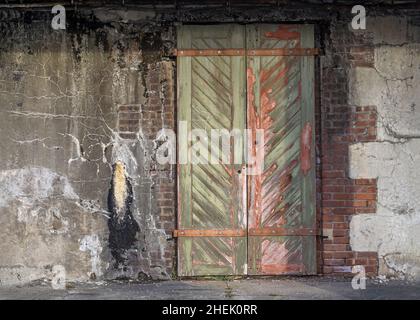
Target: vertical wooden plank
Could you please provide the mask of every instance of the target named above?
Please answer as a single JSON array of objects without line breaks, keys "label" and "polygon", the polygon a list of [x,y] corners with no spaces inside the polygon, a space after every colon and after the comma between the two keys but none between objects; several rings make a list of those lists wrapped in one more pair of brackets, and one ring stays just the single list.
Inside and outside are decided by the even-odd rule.
[{"label": "vertical wooden plank", "polygon": [[[192,223],[191,202],[191,188],[192,184],[191,177],[190,150],[190,145],[186,139],[191,129],[191,57],[177,57],[178,75],[177,79],[178,115],[178,185],[178,229],[191,228]],[[187,276],[192,275],[192,240],[188,238],[181,238],[178,242],[179,249],[178,258],[178,272],[183,275]],[[191,47],[191,29],[187,26],[177,28],[177,39],[179,47]],[[187,126],[180,126],[182,120]]]},{"label": "vertical wooden plank", "polygon": [[[190,57],[188,68],[183,69],[182,60],[178,75],[179,82],[188,81],[188,89],[181,94],[190,96],[186,103],[180,103],[179,107],[180,119],[190,119],[190,130],[205,129],[209,138],[211,129],[225,129],[229,132],[233,129],[243,130],[245,123],[245,75],[244,57],[232,57],[218,56],[200,57]],[[233,151],[238,164],[233,164],[233,156],[229,164],[193,164],[188,167],[188,176],[180,172],[180,197],[181,201],[179,216],[180,227],[192,229],[240,229],[246,227],[246,208],[243,197],[246,196],[244,177],[241,173],[242,161],[242,148],[236,148],[231,144],[231,155]],[[179,237],[180,248],[179,252],[180,258],[179,275],[215,275],[244,274],[246,263],[246,237]],[[218,25],[216,26],[187,26],[180,28],[178,49],[244,48],[244,27],[237,25]],[[187,205],[185,195],[181,194],[185,191],[190,193],[190,200]],[[188,79],[184,79],[184,73],[188,73]],[[186,148],[179,147],[179,153]],[[206,145],[200,140],[199,144]],[[189,148],[188,153],[194,152]]]},{"label": "vertical wooden plank", "polygon": [[[313,98],[309,93],[313,90],[313,66],[310,61],[312,57],[294,57],[264,56],[262,57],[248,57],[248,121],[248,127],[263,129],[265,138],[264,153],[264,169],[262,175],[249,176],[249,228],[270,228],[281,227],[287,229],[311,228],[314,215],[312,193],[314,189],[313,158],[308,155],[305,164],[313,165],[305,173],[302,166],[302,143],[303,131],[306,130],[305,146],[313,153],[314,133],[311,127],[314,115]],[[280,236],[260,236],[250,235],[248,251],[250,268],[249,274],[314,274],[315,237],[290,235]],[[313,27],[302,25],[265,25],[247,26],[247,49],[313,47]]]},{"label": "vertical wooden plank", "polygon": [[[246,61],[247,69],[247,128],[252,131],[252,134],[246,142],[250,152],[246,154],[247,160],[248,173],[251,173],[254,164],[252,163],[256,158],[256,147],[254,142],[256,130],[260,128],[260,124],[261,120],[260,115],[260,71],[261,57],[255,56],[248,56]],[[261,194],[261,176],[251,175],[247,175],[247,181],[248,199],[247,203],[248,207],[248,229],[253,228],[258,228],[257,216],[259,215],[258,211]],[[259,267],[259,262],[261,258],[261,245],[255,237],[248,237],[248,249],[247,253],[248,259],[248,274],[256,274]],[[246,26],[246,45],[247,49],[258,48],[260,39],[259,34],[259,29],[258,25],[252,24]]]},{"label": "vertical wooden plank", "polygon": [[[315,114],[314,110],[315,106],[314,91],[315,86],[314,81],[314,57],[310,56],[301,57],[302,97],[302,134],[306,134],[305,129],[310,128],[311,133],[310,140],[311,149],[310,152],[310,163],[312,164],[309,171],[303,173],[302,182],[302,187],[303,221],[305,227],[316,228],[316,193],[315,150]],[[304,242],[303,258],[307,274],[316,274],[316,241],[315,237],[305,237]],[[302,43],[302,47],[310,48],[314,47],[314,25],[303,25],[301,33]],[[305,136],[301,138],[305,141]]]},{"label": "vertical wooden plank", "polygon": [[[246,127],[246,60],[244,56],[239,57],[231,57],[232,101],[232,125],[231,129],[236,130],[242,134],[240,140],[236,137],[232,143],[231,152],[233,156],[232,162],[233,170],[235,173],[235,179],[234,183],[236,191],[236,196],[232,203],[233,210],[236,211],[233,223],[238,229],[247,229],[247,191],[246,174],[243,150],[244,146],[243,132]],[[234,274],[247,274],[247,236],[237,240],[236,246],[233,251]],[[246,32],[245,27],[240,25],[233,25],[232,48],[242,48],[245,46]]]}]

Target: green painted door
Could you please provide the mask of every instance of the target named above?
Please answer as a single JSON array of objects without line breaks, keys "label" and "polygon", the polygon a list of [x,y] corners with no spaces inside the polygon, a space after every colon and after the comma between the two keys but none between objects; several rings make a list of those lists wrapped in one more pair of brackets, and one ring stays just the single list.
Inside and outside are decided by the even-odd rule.
[{"label": "green painted door", "polygon": [[[178,29],[178,53],[184,49],[194,49],[190,55],[178,55],[178,209],[178,272],[180,276],[264,274],[312,274],[316,273],[314,141],[314,100],[313,93],[314,73],[314,56],[299,56],[259,55],[251,50],[286,48],[314,48],[313,27],[309,25],[231,25],[183,26]],[[249,176],[246,165],[248,151],[261,162],[262,172]],[[264,129],[264,144],[257,146],[254,137],[257,129]],[[246,127],[253,133],[246,142],[233,133],[242,132]],[[214,129],[223,129],[220,141],[213,138]],[[230,143],[227,149],[223,144],[223,137]],[[220,162],[211,162],[216,157]]]},{"label": "green painted door", "polygon": [[[206,275],[225,275],[242,274],[246,273],[247,242],[246,233],[241,236],[219,236],[220,230],[240,231],[246,229],[246,207],[245,203],[246,189],[245,172],[241,172],[242,160],[241,148],[231,148],[224,150],[221,144],[214,143],[210,149],[211,140],[199,135],[202,129],[211,138],[211,129],[224,129],[229,132],[235,128],[243,131],[246,121],[245,60],[244,56],[197,56],[193,57],[178,57],[178,160],[188,154],[188,164],[179,164],[179,187],[178,230],[210,230],[214,231],[210,236],[178,237],[178,265],[179,275],[185,276]],[[245,48],[245,28],[237,25],[219,25],[210,27],[206,26],[184,26],[178,30],[178,48],[204,49]],[[228,157],[231,164],[207,164],[204,153],[197,156],[197,150],[213,150],[213,154],[218,153],[220,159]],[[195,139],[187,143],[180,135],[184,121],[187,131],[197,135],[201,140]]]},{"label": "green painted door", "polygon": [[[248,56],[247,62],[248,126],[264,130],[264,157],[261,174],[249,176],[248,229],[248,274],[316,274],[315,199],[314,132],[314,56]],[[248,25],[247,30],[247,45],[248,49],[307,48],[314,48],[313,25]]]}]

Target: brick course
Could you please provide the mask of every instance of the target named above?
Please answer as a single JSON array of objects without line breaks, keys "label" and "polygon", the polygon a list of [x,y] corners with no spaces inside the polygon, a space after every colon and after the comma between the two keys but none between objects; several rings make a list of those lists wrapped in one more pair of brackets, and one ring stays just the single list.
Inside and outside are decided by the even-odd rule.
[{"label": "brick course", "polygon": [[336,26],[331,35],[331,45],[327,50],[325,60],[332,57],[332,62],[322,67],[321,90],[321,129],[318,133],[319,137],[318,141],[320,153],[319,176],[318,198],[321,202],[320,206],[323,234],[329,237],[324,237],[321,247],[322,256],[321,269],[323,274],[351,274],[351,268],[355,265],[363,265],[368,275],[377,275],[378,262],[377,253],[373,252],[355,252],[351,250],[349,234],[349,225],[353,215],[363,213],[372,213],[376,212],[377,188],[376,179],[350,179],[348,174],[349,162],[349,156],[348,151],[351,143],[376,141],[376,125],[377,115],[375,106],[352,106],[348,104],[348,70],[353,67],[374,67],[373,48],[369,34],[361,33],[352,33],[345,24]]},{"label": "brick course", "polygon": [[[147,103],[141,115],[142,131],[145,136],[152,140],[156,141],[158,132],[163,128],[175,130],[175,75],[173,62],[169,61],[161,61],[149,69],[148,75],[146,81],[147,95]],[[174,274],[176,251],[175,241],[172,237],[172,233],[176,225],[176,204],[177,200],[176,191],[176,166],[168,164],[166,165],[160,165],[155,162],[149,173],[155,182],[154,186],[154,190],[157,207],[155,218],[156,227],[164,231],[168,240],[166,245],[163,251],[151,252],[151,265],[165,265],[167,274],[171,275]]]},{"label": "brick course", "polygon": [[[175,96],[174,67],[172,61],[161,61],[154,64],[150,64],[147,71],[146,82],[146,95],[147,99],[144,105],[133,104],[129,105],[120,105],[118,108],[118,128],[119,136],[124,139],[137,139],[137,135],[140,130],[142,136],[150,141],[156,141],[159,130],[165,128],[175,130]],[[160,165],[156,161],[152,161],[150,166],[145,171],[154,183],[153,192],[153,196],[156,207],[154,213],[155,227],[164,231],[169,241],[164,247],[160,246],[156,249],[149,249],[148,258],[150,267],[159,266],[164,266],[168,275],[172,275],[174,271],[175,245],[172,234],[176,224],[176,179],[174,165]]]}]

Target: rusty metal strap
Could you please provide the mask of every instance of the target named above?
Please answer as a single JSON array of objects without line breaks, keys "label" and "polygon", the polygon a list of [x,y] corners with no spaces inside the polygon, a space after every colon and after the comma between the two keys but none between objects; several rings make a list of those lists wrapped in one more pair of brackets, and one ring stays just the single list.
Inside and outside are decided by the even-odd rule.
[{"label": "rusty metal strap", "polygon": [[272,227],[269,227],[265,228],[253,228],[249,229],[249,235],[252,236],[312,236],[319,235],[319,234],[316,229],[308,228],[292,228]]},{"label": "rusty metal strap", "polygon": [[247,50],[246,55],[249,56],[311,56],[318,55],[319,53],[319,48],[279,48],[277,49],[253,49]]},{"label": "rusty metal strap", "polygon": [[173,234],[175,238],[176,237],[242,237],[247,236],[247,233],[245,229],[222,229],[210,230],[184,229],[182,230],[174,230]]},{"label": "rusty metal strap", "polygon": [[244,56],[247,50],[243,49],[176,49],[172,52],[174,56],[207,56]]},{"label": "rusty metal strap", "polygon": [[242,49],[177,49],[173,50],[172,55],[177,56],[191,57],[200,56],[313,56],[319,54],[319,48],[278,48],[276,49],[248,49],[250,50]]},{"label": "rusty metal strap", "polygon": [[236,237],[257,236],[315,236],[320,234],[315,229],[305,228],[283,228],[269,227],[267,228],[251,228],[247,233],[247,229],[214,229],[210,230],[188,229],[174,230],[173,234],[175,238],[176,237]]}]

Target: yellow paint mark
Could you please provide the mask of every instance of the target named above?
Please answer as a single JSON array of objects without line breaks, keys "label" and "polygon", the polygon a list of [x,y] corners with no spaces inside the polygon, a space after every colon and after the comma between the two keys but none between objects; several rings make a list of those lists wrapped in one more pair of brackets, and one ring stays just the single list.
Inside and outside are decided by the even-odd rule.
[{"label": "yellow paint mark", "polygon": [[124,212],[125,204],[127,197],[127,190],[126,179],[125,168],[123,163],[119,161],[115,162],[115,167],[113,175],[113,184],[115,204],[116,210],[118,215]]}]

